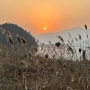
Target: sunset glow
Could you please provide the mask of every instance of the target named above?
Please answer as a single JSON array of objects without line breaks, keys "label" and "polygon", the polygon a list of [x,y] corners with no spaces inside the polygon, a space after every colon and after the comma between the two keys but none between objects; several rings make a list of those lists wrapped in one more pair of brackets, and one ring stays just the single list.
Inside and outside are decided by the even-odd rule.
[{"label": "sunset glow", "polygon": [[[0,0],[0,23],[4,23],[9,22],[14,23],[20,26],[26,30],[30,32],[34,35],[37,35],[49,32],[56,32],[60,31],[65,30],[79,26],[81,26],[85,24],[85,22],[88,26],[89,28],[90,24],[89,20],[90,18],[90,4],[89,6],[90,0],[58,0],[17,0]],[[44,24],[48,25],[48,28],[43,26]]]},{"label": "sunset glow", "polygon": [[48,29],[45,27],[42,29],[45,31]]}]

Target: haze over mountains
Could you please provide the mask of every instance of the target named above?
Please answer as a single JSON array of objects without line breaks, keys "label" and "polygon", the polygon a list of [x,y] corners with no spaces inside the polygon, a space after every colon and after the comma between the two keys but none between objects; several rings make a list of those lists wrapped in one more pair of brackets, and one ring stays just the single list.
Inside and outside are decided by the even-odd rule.
[{"label": "haze over mountains", "polygon": [[52,41],[50,42],[54,43],[58,41],[59,41],[57,37],[57,35],[58,35],[62,36],[65,41],[71,40],[70,39],[70,34],[72,39],[73,38],[75,41],[75,38],[78,38],[78,34],[80,34],[82,38],[82,40],[85,40],[83,41],[87,40],[87,33],[90,40],[90,29],[85,30],[85,28],[77,27],[74,28],[67,30],[65,30],[61,32],[50,33],[42,34],[35,37],[41,42],[44,43],[48,43],[48,41]]},{"label": "haze over mountains", "polygon": [[[87,33],[88,35],[89,40],[90,38],[90,29],[85,30],[84,26],[83,28],[79,27],[77,27],[67,30],[61,31],[63,32],[48,33],[39,35],[34,38],[30,33],[26,32],[26,30],[24,30],[24,29],[20,27],[15,24],[7,23],[0,25],[0,42],[3,44],[8,45],[7,39],[6,38],[4,34],[2,34],[2,29],[3,29],[10,32],[12,34],[12,38],[13,38],[15,45],[17,42],[17,37],[16,39],[17,34],[20,35],[20,36],[25,38],[28,43],[29,46],[33,46],[32,45],[36,47],[37,45],[35,38],[37,39],[42,43],[46,43],[47,45],[48,41],[52,41],[50,42],[55,43],[59,41],[59,39],[57,37],[58,35],[64,37],[62,38],[66,41],[72,40],[70,39],[72,38],[74,41],[76,37],[78,40],[79,36],[80,33],[82,40],[86,41],[87,39]],[[71,37],[70,36],[71,34]]]}]

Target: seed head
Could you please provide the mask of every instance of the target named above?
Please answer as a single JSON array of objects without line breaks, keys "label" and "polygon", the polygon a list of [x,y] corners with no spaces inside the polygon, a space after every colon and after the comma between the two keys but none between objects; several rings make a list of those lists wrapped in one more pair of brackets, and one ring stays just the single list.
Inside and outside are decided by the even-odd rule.
[{"label": "seed head", "polygon": [[81,53],[81,48],[79,48],[79,53]]},{"label": "seed head", "polygon": [[84,28],[85,26],[85,30],[87,30],[87,25],[85,23]]},{"label": "seed head", "polygon": [[70,38],[71,38],[71,34],[68,32]]},{"label": "seed head", "polygon": [[45,58],[47,59],[49,57],[48,54],[45,54]]},{"label": "seed head", "polygon": [[69,45],[68,50],[69,51],[73,53],[73,50]]},{"label": "seed head", "polygon": [[80,40],[81,40],[81,36],[82,35],[78,34]]},{"label": "seed head", "polygon": [[56,46],[59,47],[61,45],[60,42],[55,43]]},{"label": "seed head", "polygon": [[19,35],[17,35],[17,39],[19,43],[21,43],[21,39]]},{"label": "seed head", "polygon": [[14,45],[14,43],[11,37],[8,37],[8,40],[11,45]]},{"label": "seed head", "polygon": [[24,45],[27,43],[24,37],[21,37],[21,40]]},{"label": "seed head", "polygon": [[60,36],[58,36],[59,39],[63,42],[64,42],[63,38]]}]

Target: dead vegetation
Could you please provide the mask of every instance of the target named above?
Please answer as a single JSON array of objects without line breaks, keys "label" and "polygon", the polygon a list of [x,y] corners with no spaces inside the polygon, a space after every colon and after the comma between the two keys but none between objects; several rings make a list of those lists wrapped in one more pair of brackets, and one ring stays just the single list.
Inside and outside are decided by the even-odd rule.
[{"label": "dead vegetation", "polygon": [[[58,36],[60,42],[56,42],[53,46],[51,42],[50,41],[49,46],[47,46],[44,44],[39,44],[39,48],[41,51],[41,53],[36,53],[38,52],[37,48],[33,47],[29,48],[28,46],[27,48],[27,41],[23,38],[18,35],[17,34],[18,46],[15,46],[13,39],[12,38],[12,42],[9,40],[8,42],[10,43],[11,47],[9,48],[1,44],[0,45],[0,90],[90,90],[90,62],[88,59],[87,61],[86,51],[81,46],[78,50],[78,51],[82,58],[77,59],[77,53],[74,46],[73,48],[71,43],[66,44],[61,36]],[[78,40],[81,39],[80,34]],[[56,58],[57,55],[60,58]],[[74,57],[74,61],[73,59]],[[71,38],[71,35],[70,36]],[[51,47],[53,48],[50,48]]]}]

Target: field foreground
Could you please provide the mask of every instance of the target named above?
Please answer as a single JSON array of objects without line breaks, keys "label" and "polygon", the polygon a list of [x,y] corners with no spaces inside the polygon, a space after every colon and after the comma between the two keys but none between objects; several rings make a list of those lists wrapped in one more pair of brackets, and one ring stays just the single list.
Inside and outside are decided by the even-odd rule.
[{"label": "field foreground", "polygon": [[32,54],[24,47],[17,49],[16,47],[16,49],[12,47],[7,51],[7,48],[2,45],[0,45],[0,80],[0,90],[90,90],[90,61],[86,61],[82,60],[80,61],[66,60],[62,58],[58,59],[50,59],[47,57],[34,56],[34,53]]}]

